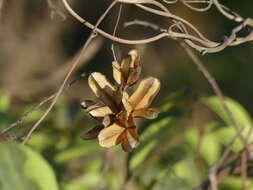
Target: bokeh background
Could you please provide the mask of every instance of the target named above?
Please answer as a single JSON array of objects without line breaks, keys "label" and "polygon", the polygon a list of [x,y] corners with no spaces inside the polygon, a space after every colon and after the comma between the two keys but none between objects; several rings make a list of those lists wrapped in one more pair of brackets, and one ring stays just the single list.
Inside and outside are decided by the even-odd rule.
[{"label": "bokeh background", "polygon": [[[207,178],[209,167],[218,161],[225,147],[231,140],[234,133],[233,128],[221,109],[216,96],[208,83],[189,58],[178,42],[171,39],[163,39],[154,43],[142,45],[129,45],[115,44],[116,57],[120,60],[132,49],[138,49],[141,54],[142,77],[155,76],[161,80],[161,90],[153,105],[161,108],[162,112],[159,118],[151,121],[138,120],[141,139],[140,147],[129,154],[122,151],[119,146],[109,150],[99,147],[97,140],[83,141],[79,136],[97,124],[79,105],[82,100],[94,97],[87,84],[87,78],[81,79],[64,92],[54,108],[29,141],[26,147],[17,145],[27,133],[35,121],[39,119],[47,107],[43,107],[34,112],[6,136],[17,143],[15,144],[2,144],[0,148],[1,155],[0,162],[0,190],[15,190],[24,189],[29,190],[60,189],[64,190],[125,189],[135,190],[146,189],[166,190],[171,189],[192,189]],[[1,0],[0,31],[0,129],[5,128],[42,99],[56,92],[60,85],[73,60],[78,54],[82,46],[87,39],[90,31],[66,13],[60,0],[53,1],[57,8],[65,14],[65,19],[52,11],[45,0]],[[216,80],[232,107],[238,119],[250,126],[253,113],[253,88],[252,84],[253,56],[253,45],[251,42],[235,47],[230,47],[218,53],[206,55],[200,58]],[[205,13],[194,12],[180,3],[168,6],[170,11],[190,21],[206,36],[215,41],[222,41],[225,36],[230,34],[231,29],[237,25],[223,17],[214,7]],[[98,36],[89,46],[71,80],[78,78],[83,73],[102,72],[112,79],[112,63],[111,41]],[[123,5],[122,14],[117,33],[121,38],[141,39],[156,33],[149,28],[137,26],[124,27],[124,23],[136,19],[150,21],[164,28],[171,22],[158,16],[153,16],[131,5]],[[111,1],[107,0],[77,1],[71,0],[71,4],[78,13],[92,23],[95,23]],[[242,1],[220,1],[243,17],[253,17],[253,2],[249,0]],[[237,190],[242,189],[240,175],[233,175],[218,186],[223,190]],[[117,5],[102,23],[101,27],[112,34],[120,5]],[[233,151],[239,151],[242,146],[238,140],[233,147]],[[249,178],[249,184],[252,190],[253,182]]]}]

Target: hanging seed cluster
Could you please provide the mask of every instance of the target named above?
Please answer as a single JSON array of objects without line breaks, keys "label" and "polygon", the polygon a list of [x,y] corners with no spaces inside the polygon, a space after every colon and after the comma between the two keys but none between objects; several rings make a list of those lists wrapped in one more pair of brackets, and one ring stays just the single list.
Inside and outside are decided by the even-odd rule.
[{"label": "hanging seed cluster", "polygon": [[89,139],[98,138],[100,146],[108,148],[121,144],[123,150],[130,152],[139,145],[139,138],[135,122],[135,118],[142,117],[142,118],[153,119],[157,117],[159,112],[158,108],[149,108],[154,98],[160,90],[160,83],[158,79],[153,77],[149,77],[142,80],[132,94],[128,93],[129,88],[137,83],[140,77],[141,70],[140,57],[136,50],[131,50],[126,58],[122,60],[121,65],[117,62],[112,62],[113,76],[116,83],[112,84],[104,75],[98,72],[91,73],[88,79],[89,86],[98,99],[98,101],[86,100],[80,104],[94,118],[101,123],[82,136],[83,139]]}]

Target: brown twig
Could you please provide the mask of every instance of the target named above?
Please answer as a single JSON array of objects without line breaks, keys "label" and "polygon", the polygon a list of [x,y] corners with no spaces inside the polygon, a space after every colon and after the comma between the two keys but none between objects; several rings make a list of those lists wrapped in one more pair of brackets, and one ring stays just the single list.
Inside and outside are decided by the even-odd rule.
[{"label": "brown twig", "polygon": [[[100,179],[104,179],[105,178],[107,173],[108,173],[108,171],[110,168],[111,163],[110,156],[110,152],[108,151],[106,152],[104,152],[104,156],[103,156],[104,158],[102,166],[101,165]],[[104,180],[100,180],[97,184],[95,188],[95,190],[101,190],[105,189],[104,187],[105,183],[104,183],[105,181]]]},{"label": "brown twig", "polygon": [[[31,114],[35,111],[37,110],[46,103],[56,97],[56,93],[48,97],[43,98],[39,103],[31,108],[27,111],[17,120],[9,125],[0,132],[0,136],[1,136],[9,132],[15,128],[21,123]],[[77,78],[72,81],[67,85],[65,86],[64,91],[67,90],[78,81],[86,76],[86,73],[83,73]]]},{"label": "brown twig", "polygon": [[66,19],[66,15],[60,10],[56,7],[52,1],[53,0],[47,0],[48,7],[50,8],[51,12],[51,18],[53,19],[55,15],[57,15],[61,17],[63,21]]},{"label": "brown twig", "polygon": [[180,42],[180,44],[184,49],[187,54],[191,59],[196,66],[198,70],[202,73],[208,82],[211,86],[216,95],[217,95],[224,110],[228,116],[231,122],[235,128],[237,133],[241,135],[239,136],[241,140],[245,145],[247,144],[240,131],[241,131],[241,129],[240,125],[235,118],[233,114],[229,108],[225,100],[224,94],[222,92],[213,76],[210,73],[199,59],[187,45],[186,47],[186,44],[182,42]]},{"label": "brown twig", "polygon": [[[180,44],[183,48],[189,57],[191,59],[198,69],[204,76],[208,82],[211,86],[216,95],[217,95],[224,110],[227,114],[231,122],[234,126],[241,140],[245,145],[246,146],[247,145],[246,141],[243,137],[241,133],[241,129],[240,125],[235,118],[233,114],[229,108],[225,100],[225,98],[222,92],[214,78],[206,68],[202,62],[200,60],[188,46],[184,42],[180,41],[179,42]],[[153,28],[153,24],[149,22],[143,21],[139,22],[141,21],[135,22],[137,21],[134,21],[126,23],[128,26],[133,25],[141,25],[144,23],[146,24],[143,26],[148,27],[146,26]],[[180,28],[181,30],[183,29],[181,28]]]},{"label": "brown twig", "polygon": [[84,45],[79,56],[77,58],[73,63],[73,64],[67,74],[62,84],[54,97],[52,102],[49,107],[37,122],[33,125],[31,129],[27,135],[24,139],[22,143],[23,144],[25,144],[30,138],[32,134],[52,109],[62,92],[64,88],[67,81],[72,73],[75,69],[78,64],[79,63],[83,53],[85,53],[86,49],[94,37],[96,36],[95,33],[94,33],[97,27],[103,20],[108,13],[113,7],[117,2],[117,0],[114,0],[110,5],[98,20],[91,33]]},{"label": "brown twig", "polygon": [[[205,67],[204,65],[193,52],[185,43],[181,41],[180,44],[183,47],[187,54],[195,64],[200,71],[205,77],[213,89],[215,93],[219,98],[224,110],[228,115],[231,121],[234,125],[237,132],[235,136],[225,150],[220,160],[215,165],[210,168],[209,173],[209,177],[211,188],[213,190],[217,190],[217,185],[218,183],[216,179],[216,176],[218,168],[222,165],[229,155],[232,146],[237,138],[240,137],[246,148],[246,150],[249,150],[247,140],[248,140],[251,133],[252,133],[253,129],[249,131],[248,137],[245,140],[242,135],[243,128],[241,128],[235,119],[232,113],[227,105],[223,94],[219,87],[214,78]],[[138,21],[132,21],[124,24],[127,26],[135,25],[139,25],[147,27],[154,29],[153,24],[149,22],[143,21]],[[156,28],[159,27],[155,25],[155,30],[160,30]],[[247,163],[243,162],[241,162],[245,165],[247,165]],[[182,26],[179,26],[181,30],[185,29],[180,27]],[[179,23],[175,23],[176,26]],[[245,175],[245,170],[244,173]]]},{"label": "brown twig", "polygon": [[149,22],[136,19],[135,20],[127,22],[124,23],[124,27],[128,27],[134,25],[139,25],[150,28],[157,31],[159,30],[161,31],[159,26],[155,24]]},{"label": "brown twig", "polygon": [[[240,174],[241,168],[240,168],[242,163],[242,159],[241,155],[245,152],[247,151],[245,149],[237,154],[230,157],[230,161],[226,166],[220,167],[217,170],[216,176],[217,182],[216,180],[217,184],[218,184],[227,177],[232,174]],[[193,189],[196,190],[205,190],[209,189],[210,183],[211,185],[211,181],[209,178],[205,180],[199,185],[195,188]],[[253,169],[248,165],[246,169],[247,170]],[[250,163],[251,162],[253,161],[252,158],[249,158]]]},{"label": "brown twig", "polygon": [[[195,33],[193,34],[187,33],[183,33],[175,31],[170,30],[166,31],[162,31],[158,34],[149,38],[138,40],[130,40],[117,37],[106,32],[98,28],[95,29],[96,32],[106,38],[118,43],[127,44],[145,44],[153,42],[159,40],[163,38],[182,39],[191,47],[202,53],[202,54],[219,52],[229,46],[233,46],[250,41],[253,41],[253,30],[251,30],[249,34],[244,37],[238,37],[237,35],[241,30],[247,26],[253,28],[253,19],[250,18],[244,19],[237,14],[231,11],[223,5],[216,1],[212,0],[209,4],[215,4],[217,8],[223,15],[232,20],[236,22],[242,21],[243,22],[233,29],[231,35],[225,38],[224,42],[215,42],[208,39],[204,36],[201,33],[196,27],[186,20],[172,13],[163,5],[160,2],[152,0],[119,0],[119,2],[129,4],[133,4],[142,9],[152,14],[161,16],[172,20],[178,22],[186,28],[188,28]],[[71,7],[66,0],[62,0],[66,8],[71,15],[90,29],[94,29],[94,25],[93,25],[86,20],[79,16]],[[145,4],[149,4],[154,5],[157,9],[146,6]],[[183,1],[189,6],[190,1]],[[209,8],[212,6],[208,6]]]},{"label": "brown twig", "polygon": [[[116,34],[116,33],[119,23],[122,11],[122,4],[120,4],[120,5],[117,18],[115,26],[113,32],[113,36],[117,35]],[[114,59],[114,61],[118,62],[117,57],[115,51],[115,47],[114,43],[112,43],[111,48]]]},{"label": "brown twig", "polygon": [[241,163],[240,174],[241,174],[242,184],[243,190],[248,190],[248,188],[247,177],[248,179],[247,174],[248,162],[247,164],[248,159],[247,152],[248,152],[246,148],[246,152],[245,150],[241,155],[241,161],[242,159]]}]

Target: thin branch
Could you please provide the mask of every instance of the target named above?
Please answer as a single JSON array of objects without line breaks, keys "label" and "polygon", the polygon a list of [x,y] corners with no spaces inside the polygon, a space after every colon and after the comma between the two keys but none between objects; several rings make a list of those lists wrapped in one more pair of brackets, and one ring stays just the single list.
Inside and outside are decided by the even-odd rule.
[{"label": "thin branch", "polygon": [[247,154],[247,148],[246,151],[244,151],[241,155],[241,166],[240,170],[241,169],[240,173],[241,173],[242,184],[243,190],[248,190],[248,187],[247,178],[248,180],[247,171],[248,166],[247,161],[248,161]]},{"label": "thin branch", "polygon": [[[9,132],[15,128],[21,123],[31,114],[35,111],[37,110],[46,103],[56,97],[56,93],[44,98],[36,105],[31,108],[27,111],[17,120],[9,125],[0,132],[0,136],[1,136]],[[86,73],[84,73],[72,81],[67,85],[65,86],[64,91],[68,90],[71,87],[78,81],[83,78],[86,77]]]},{"label": "thin branch", "polygon": [[[101,165],[100,177],[98,178],[103,179],[106,177],[106,176],[110,168],[111,162],[110,156],[110,152],[108,151],[105,152],[103,158],[104,156],[102,167]],[[95,188],[95,190],[101,190],[105,189],[104,186],[105,186],[105,182],[104,180],[100,180],[97,184]]]},{"label": "thin branch", "polygon": [[149,22],[136,19],[134,20],[129,22],[125,22],[124,25],[124,27],[128,27],[134,25],[139,25],[150,28],[156,31],[158,31],[158,30],[163,31],[165,30],[161,30],[159,29],[161,28],[157,25]]},{"label": "thin branch", "polygon": [[[117,18],[115,26],[113,32],[113,36],[117,35],[116,34],[116,33],[119,23],[122,11],[122,6],[123,6],[121,3],[120,5]],[[115,47],[114,43],[112,43],[111,48],[114,59],[114,61],[118,62],[115,51],[115,49],[114,45]]]},{"label": "thin branch", "polygon": [[32,134],[36,129],[39,125],[45,118],[52,109],[62,92],[66,84],[66,83],[74,70],[79,63],[83,53],[85,53],[86,49],[94,37],[96,37],[96,36],[94,32],[97,27],[103,20],[108,13],[114,6],[117,2],[117,0],[114,0],[107,9],[98,20],[95,26],[87,40],[84,45],[81,51],[80,55],[73,63],[62,84],[56,94],[52,102],[49,107],[41,117],[33,126],[27,135],[24,139],[22,143],[22,144],[26,144],[26,143],[30,138]]},{"label": "thin branch", "polygon": [[240,125],[235,118],[235,117],[229,108],[225,100],[224,94],[222,92],[213,76],[210,73],[206,68],[204,65],[193,52],[185,43],[180,42],[180,44],[185,50],[185,51],[190,58],[197,67],[199,71],[203,74],[206,79],[211,86],[215,93],[217,95],[224,110],[227,114],[231,122],[235,128],[237,133],[241,135],[239,136],[242,142],[246,145],[245,140],[242,135],[240,131],[241,131],[241,129]]},{"label": "thin branch", "polygon": [[[240,169],[242,161],[241,156],[246,150],[243,150],[237,154],[230,157],[230,163],[229,163],[225,166],[218,168],[217,173],[217,184],[223,180],[227,177],[232,174],[240,174]],[[199,185],[195,188],[193,189],[196,190],[208,190],[211,182],[210,179],[206,179]],[[246,169],[248,170],[252,168],[248,165]],[[250,163],[251,162],[253,161],[252,158],[249,158]]]},{"label": "thin branch", "polygon": [[[237,33],[247,26],[253,27],[253,20],[249,18],[242,21],[245,21],[237,26],[232,32],[230,36],[226,38],[223,42],[217,43],[219,42],[214,42],[208,39],[199,32],[198,29],[186,20],[178,16],[171,13],[167,8],[157,1],[151,0],[119,0],[119,2],[129,4],[133,4],[142,9],[146,11],[155,15],[159,15],[170,19],[173,21],[179,22],[186,27],[190,28],[197,36],[192,35],[188,33],[180,33],[170,30],[166,31],[162,31],[162,32],[154,36],[145,39],[139,40],[130,40],[117,37],[106,32],[98,28],[94,28],[94,25],[93,25],[78,15],[71,7],[66,0],[62,0],[65,7],[71,15],[87,27],[94,30],[99,34],[106,38],[118,43],[127,44],[145,44],[153,42],[159,40],[163,38],[182,39],[191,47],[202,53],[202,54],[219,52],[229,46],[233,46],[250,41],[253,41],[253,30],[246,36],[241,38],[237,37]],[[153,5],[162,10],[155,9],[144,5],[149,4]],[[226,7],[219,4],[219,7],[222,7],[222,10],[226,10],[228,9],[223,7]],[[238,15],[236,18],[240,18]]]},{"label": "thin branch", "polygon": [[51,18],[53,19],[55,15],[59,15],[62,19],[63,20],[67,19],[66,18],[66,15],[60,10],[56,7],[52,1],[53,0],[47,0],[48,7],[50,8],[51,12]]},{"label": "thin branch", "polygon": [[[245,145],[246,146],[247,145],[246,141],[243,137],[241,133],[241,129],[240,125],[235,118],[233,114],[229,108],[225,100],[225,98],[222,92],[214,78],[206,68],[204,65],[198,58],[194,53],[185,43],[181,41],[180,44],[184,49],[187,54],[196,66],[198,69],[204,76],[208,82],[211,86],[216,95],[217,95],[224,110],[227,114],[231,122],[235,128],[237,133],[239,136],[241,140]],[[154,24],[144,21],[139,21],[137,22],[132,22],[129,24],[136,24],[141,25],[145,22],[145,26],[151,26]]]}]

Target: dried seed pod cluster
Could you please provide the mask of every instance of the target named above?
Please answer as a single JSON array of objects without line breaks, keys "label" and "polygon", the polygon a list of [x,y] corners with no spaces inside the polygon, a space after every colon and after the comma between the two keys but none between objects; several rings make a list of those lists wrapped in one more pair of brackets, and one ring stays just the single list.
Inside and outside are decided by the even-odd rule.
[{"label": "dried seed pod cluster", "polygon": [[117,84],[113,85],[102,73],[95,72],[90,75],[88,79],[88,83],[91,89],[99,100],[99,102],[95,102],[90,100],[87,100],[81,103],[82,107],[88,111],[91,116],[101,122],[101,124],[92,129],[82,136],[83,139],[92,139],[98,137],[99,143],[102,147],[106,147],[108,148],[120,144],[125,151],[130,152],[139,145],[139,139],[135,123],[133,118],[142,117],[152,119],[156,118],[159,112],[158,108],[149,108],[154,98],[160,90],[160,84],[159,80],[153,77],[149,77],[142,80],[136,90],[130,95],[127,90],[131,86],[135,84],[139,79],[141,71],[140,60],[140,56],[136,50],[131,50],[128,55],[128,57],[122,60],[121,64],[112,61],[113,72],[113,76]]}]

